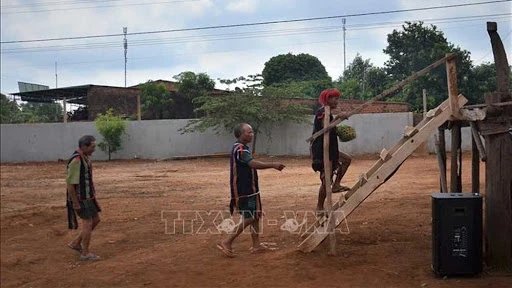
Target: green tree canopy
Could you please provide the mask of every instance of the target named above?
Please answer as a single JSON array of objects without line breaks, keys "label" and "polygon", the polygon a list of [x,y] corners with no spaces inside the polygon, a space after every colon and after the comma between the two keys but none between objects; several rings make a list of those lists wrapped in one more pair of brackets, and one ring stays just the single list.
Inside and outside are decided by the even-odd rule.
[{"label": "green tree canopy", "polygon": [[19,121],[18,117],[19,119],[20,110],[18,106],[15,101],[11,100],[5,95],[0,93],[0,124],[16,123]]},{"label": "green tree canopy", "polygon": [[265,63],[262,73],[263,79],[263,85],[268,86],[278,83],[311,81],[312,80],[327,80],[332,81],[325,68],[317,57],[307,54],[302,54],[294,55],[290,53],[278,55],[273,57]]},{"label": "green tree canopy", "polygon": [[[464,88],[468,87],[467,83],[472,64],[469,56],[469,52],[461,49],[448,42],[443,33],[437,29],[434,25],[424,27],[423,22],[406,22],[401,31],[395,30],[387,37],[388,45],[383,52],[389,55],[389,59],[385,64],[387,73],[394,81],[398,81],[402,80],[432,63],[442,58],[448,53],[455,53],[456,57],[459,92],[467,94]],[[394,98],[398,100],[411,103],[411,108],[418,111],[422,109],[422,90],[426,89],[429,96],[434,98],[432,102],[435,107],[447,98],[447,90],[446,69],[442,66],[435,69],[428,74],[409,85]]]},{"label": "green tree canopy", "polygon": [[365,100],[373,98],[373,97],[389,87],[392,81],[383,68],[375,67],[370,61],[370,59],[363,59],[359,53],[358,53],[338,80],[335,86],[341,91],[344,99],[361,99]]},{"label": "green tree canopy", "polygon": [[164,84],[159,84],[150,80],[140,86],[141,96],[141,108],[143,116],[143,119],[165,119],[170,118],[173,101],[172,101],[170,92]]},{"label": "green tree canopy", "polygon": [[178,91],[187,98],[192,99],[203,96],[215,88],[215,81],[211,79],[209,75],[205,73],[195,73],[190,71],[186,71],[172,77],[178,81]]},{"label": "green tree canopy", "polygon": [[282,86],[276,85],[268,87],[262,86],[261,79],[257,74],[249,77],[240,77],[229,80],[222,80],[223,83],[243,83],[244,87],[237,87],[229,93],[221,97],[207,96],[199,97],[194,100],[198,107],[196,110],[204,116],[199,119],[192,120],[180,131],[183,133],[199,131],[203,132],[210,128],[217,133],[224,131],[231,132],[238,123],[245,122],[251,125],[255,132],[255,137],[252,150],[256,151],[257,134],[263,132],[271,139],[271,129],[277,124],[289,122],[306,122],[309,108],[298,105],[292,103],[286,98],[299,92],[286,85]]}]

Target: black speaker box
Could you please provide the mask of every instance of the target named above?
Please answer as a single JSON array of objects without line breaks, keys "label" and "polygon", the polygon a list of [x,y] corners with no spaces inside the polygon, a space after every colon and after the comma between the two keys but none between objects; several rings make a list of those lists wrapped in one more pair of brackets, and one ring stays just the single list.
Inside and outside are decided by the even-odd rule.
[{"label": "black speaker box", "polygon": [[475,193],[432,193],[432,268],[437,275],[462,275],[479,274],[482,270],[482,196]]}]

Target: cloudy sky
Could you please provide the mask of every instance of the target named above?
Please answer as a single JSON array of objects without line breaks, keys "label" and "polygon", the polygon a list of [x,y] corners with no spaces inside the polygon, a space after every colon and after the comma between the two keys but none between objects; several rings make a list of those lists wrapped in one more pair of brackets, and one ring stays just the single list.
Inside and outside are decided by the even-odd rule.
[{"label": "cloudy sky", "polygon": [[[97,0],[93,1],[67,0],[1,0],[1,93],[18,92],[18,80],[56,87],[55,65],[57,61],[58,87],[91,84],[124,86],[124,52],[122,35],[70,40],[9,43],[15,41],[121,34],[124,27],[128,27],[128,33],[150,32],[202,27],[346,15],[346,61],[348,66],[357,52],[377,66],[382,66],[388,57],[381,51],[386,47],[386,36],[407,21],[421,20],[428,24],[434,24],[442,31],[450,42],[469,51],[474,64],[494,61],[486,28],[486,21],[496,21],[510,60],[512,53],[512,1],[460,7],[355,16],[350,15],[441,6],[488,2],[494,2],[489,0],[361,0],[357,1],[311,0],[181,0]],[[128,35],[127,86],[134,85],[148,80],[167,79],[183,71],[206,72],[213,78],[227,79],[261,72],[266,61],[273,56],[285,53],[309,53],[319,58],[334,80],[343,72],[343,46],[342,17],[332,19],[225,28]]]}]

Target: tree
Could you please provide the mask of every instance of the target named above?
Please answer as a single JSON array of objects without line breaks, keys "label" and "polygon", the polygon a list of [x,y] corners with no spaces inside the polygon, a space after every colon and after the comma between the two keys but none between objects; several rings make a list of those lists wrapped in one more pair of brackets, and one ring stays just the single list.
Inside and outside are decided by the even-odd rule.
[{"label": "tree", "polygon": [[318,58],[308,54],[302,54],[294,55],[290,53],[286,54],[283,54],[273,57],[265,63],[262,73],[263,79],[263,85],[268,86],[278,83],[311,81],[312,80],[327,80],[332,81],[325,68],[319,60]]},{"label": "tree", "polygon": [[197,111],[205,115],[199,119],[191,120],[185,127],[180,130],[182,133],[186,133],[198,131],[203,132],[210,128],[217,134],[224,131],[231,132],[238,123],[245,122],[249,124],[253,127],[255,134],[253,145],[253,151],[256,152],[257,137],[259,133],[263,132],[271,139],[271,129],[277,124],[282,124],[288,122],[293,122],[298,123],[307,121],[306,116],[310,109],[293,103],[286,99],[299,91],[291,91],[289,86],[284,87],[278,86],[264,87],[261,83],[261,77],[252,74],[249,78],[241,77],[229,80],[222,80],[223,83],[242,83],[246,86],[243,88],[237,87],[232,91],[226,95],[221,97],[205,96],[196,98],[195,102],[198,106]]},{"label": "tree", "polygon": [[17,123],[20,111],[18,106],[15,101],[10,100],[6,95],[0,93],[0,122],[1,124],[12,123]]},{"label": "tree", "polygon": [[205,73],[201,73],[195,74],[194,72],[186,71],[172,77],[178,81],[178,90],[179,94],[183,95],[188,102],[192,105],[191,109],[195,111],[195,119],[202,115],[200,115],[195,104],[194,99],[201,97],[208,96],[215,88],[215,81],[211,79],[209,75]]},{"label": "tree", "polygon": [[23,122],[35,123],[60,122],[63,113],[63,109],[61,105],[57,103],[34,103],[30,102],[25,104],[21,104],[21,109]]},{"label": "tree", "polygon": [[[441,31],[437,30],[436,26],[432,25],[429,27],[424,26],[422,22],[407,22],[402,27],[404,31],[399,31],[395,30],[387,36],[388,46],[382,51],[389,55],[389,60],[385,63],[387,74],[395,81],[400,81],[420,70],[432,63],[442,58],[448,53],[455,53],[457,64],[458,87],[461,93],[467,94],[466,88],[469,74],[471,67],[471,61],[469,57],[469,52],[461,49],[448,42]],[[427,89],[429,95],[434,98],[434,106],[438,105],[447,98],[447,88],[446,69],[442,66],[435,69],[428,74],[409,85],[397,96],[397,99],[411,104],[412,109],[418,111],[422,109],[422,89]]]},{"label": "tree", "polygon": [[201,73],[195,74],[194,72],[186,71],[172,77],[178,81],[178,92],[191,100],[198,97],[204,96],[215,88],[215,81],[210,78],[206,73]]},{"label": "tree", "polygon": [[354,59],[349,65],[337,82],[336,86],[343,94],[343,98],[350,99],[360,99],[367,100],[373,98],[373,97],[389,87],[391,83],[391,79],[382,68],[376,67],[370,62],[370,59],[363,60],[359,52]]},{"label": "tree", "polygon": [[141,96],[141,109],[145,119],[166,119],[170,117],[173,102],[170,93],[164,84],[158,84],[150,80],[140,86]]},{"label": "tree", "polygon": [[[466,97],[473,103],[485,103],[484,94],[487,92],[491,92],[496,90],[497,84],[497,79],[495,65],[494,63],[483,63],[483,64],[473,67],[469,76],[468,82],[469,88]],[[510,73],[510,82],[512,82],[512,73]]]},{"label": "tree", "polygon": [[105,114],[99,114],[95,121],[95,125],[97,129],[103,138],[103,141],[98,144],[101,150],[108,153],[108,159],[111,160],[111,154],[117,152],[122,148],[122,141],[121,137],[125,132],[127,125],[127,121],[123,117],[114,115],[114,111],[111,107]]}]

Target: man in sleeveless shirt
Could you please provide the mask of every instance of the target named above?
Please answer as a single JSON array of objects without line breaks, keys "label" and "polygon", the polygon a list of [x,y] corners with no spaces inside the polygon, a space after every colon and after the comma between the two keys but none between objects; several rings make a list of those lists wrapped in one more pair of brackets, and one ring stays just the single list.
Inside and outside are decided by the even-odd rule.
[{"label": "man in sleeveless shirt", "polygon": [[68,247],[80,253],[80,260],[100,260],[99,256],[89,251],[90,243],[92,232],[100,222],[99,213],[101,209],[95,197],[95,190],[93,181],[92,166],[89,158],[95,150],[96,145],[94,136],[86,135],[79,139],[78,144],[78,148],[73,154],[68,161],[66,178],[67,192],[68,224],[70,229],[78,229],[78,224],[75,216],[78,215],[82,221],[82,231],[72,242],[68,243]]},{"label": "man in sleeveless shirt", "polygon": [[[332,187],[332,192],[335,193],[350,190],[350,187],[339,185],[343,177],[351,163],[351,156],[345,152],[339,151],[337,135],[335,129],[331,129],[329,132],[329,158],[332,163],[332,173],[337,175]],[[321,185],[319,188],[318,201],[316,209],[318,214],[324,213],[324,205],[326,194],[324,183],[325,175],[323,157],[323,143],[324,138],[323,135],[316,138],[312,143],[310,148],[312,160],[312,169],[316,172],[320,172]],[[325,106],[329,106],[332,110],[338,107],[338,99],[342,94],[336,89],[327,89],[322,91],[318,100],[322,107],[317,111],[315,116],[313,134],[319,131],[323,128],[323,124],[325,113]],[[330,122],[334,121],[334,118],[331,113]],[[328,176],[332,178],[333,174]],[[345,116],[339,116],[345,118]]]},{"label": "man in sleeveless shirt", "polygon": [[252,242],[251,253],[259,253],[267,251],[269,249],[260,243],[259,236],[260,219],[262,215],[262,209],[259,191],[258,177],[257,170],[273,168],[280,171],[284,169],[285,165],[278,163],[270,163],[253,160],[251,151],[247,145],[253,141],[254,135],[252,127],[244,122],[235,127],[234,134],[237,140],[232,147],[230,161],[230,184],[231,192],[230,211],[232,215],[235,210],[243,217],[242,222],[237,225],[232,233],[217,246],[223,253],[229,257],[235,256],[232,246],[233,242],[243,231],[247,226],[251,225],[251,234]]}]

